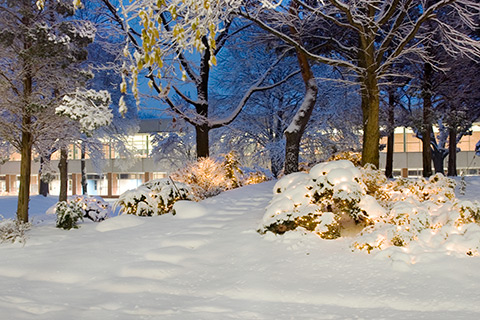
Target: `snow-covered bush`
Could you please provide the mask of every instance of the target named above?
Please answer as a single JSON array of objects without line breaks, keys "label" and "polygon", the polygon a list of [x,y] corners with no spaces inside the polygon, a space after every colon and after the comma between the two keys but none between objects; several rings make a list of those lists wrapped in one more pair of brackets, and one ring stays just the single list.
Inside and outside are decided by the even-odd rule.
[{"label": "snow-covered bush", "polygon": [[47,214],[57,214],[57,227],[68,230],[72,228],[77,228],[77,222],[84,219],[82,218],[87,218],[95,222],[99,222],[108,218],[112,211],[110,204],[100,197],[84,195],[75,195],[70,197],[65,201],[59,202],[49,209],[47,210]]},{"label": "snow-covered bush", "polygon": [[0,242],[10,242],[14,243],[17,242],[21,243],[25,243],[26,239],[25,233],[30,229],[31,225],[30,223],[25,223],[10,219],[5,219],[0,214]]},{"label": "snow-covered bush", "polygon": [[[353,229],[370,224],[373,219],[385,211],[378,205],[372,204],[371,196],[367,196],[367,189],[361,178],[362,172],[349,161],[343,160],[319,164],[312,168],[308,174],[302,172],[288,175],[278,181],[274,188],[275,197],[267,208],[260,232],[270,231],[280,233],[301,227],[316,233],[323,238],[332,239],[340,237],[343,229],[349,232]],[[366,208],[373,209],[368,214]]]},{"label": "snow-covered bush", "polygon": [[174,203],[178,200],[193,200],[192,193],[189,187],[183,183],[164,178],[164,179],[151,180],[147,182],[135,189],[124,192],[115,203],[115,207],[119,207],[122,212],[127,214],[131,214],[139,216],[151,216],[165,214],[171,211]]},{"label": "snow-covered bush", "polygon": [[61,228],[67,230],[74,228],[78,228],[77,223],[79,220],[83,220],[84,212],[80,204],[77,202],[59,201],[55,206],[55,212],[57,216],[56,225],[57,228]]},{"label": "snow-covered bush", "polygon": [[298,228],[313,232],[325,239],[333,239],[343,236],[354,236],[352,243],[353,250],[361,250],[369,253],[375,250],[382,250],[392,247],[402,247],[444,245],[447,250],[457,250],[469,255],[478,255],[480,243],[480,203],[457,200],[454,193],[455,181],[438,174],[429,178],[387,180],[382,172],[371,167],[357,168],[349,161],[339,160],[320,164],[313,167],[309,173],[297,173],[286,176],[277,182],[274,188],[274,197],[267,209],[259,231],[264,232],[270,231],[279,234]]},{"label": "snow-covered bush", "polygon": [[78,203],[81,208],[83,212],[83,217],[87,218],[95,222],[99,222],[104,220],[108,218],[112,211],[110,204],[100,197],[96,196],[75,195],[68,198],[68,202],[70,203],[74,202]]},{"label": "snow-covered bush", "polygon": [[343,152],[338,152],[332,155],[328,160],[329,162],[334,161],[343,160],[347,160],[353,163],[357,167],[361,166],[361,154],[360,152],[348,151],[341,151]]}]

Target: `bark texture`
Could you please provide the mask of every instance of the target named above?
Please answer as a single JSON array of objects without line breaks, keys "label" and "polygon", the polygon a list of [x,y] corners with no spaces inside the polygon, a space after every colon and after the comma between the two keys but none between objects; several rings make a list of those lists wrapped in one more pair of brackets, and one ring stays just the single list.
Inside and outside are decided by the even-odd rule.
[{"label": "bark texture", "polygon": [[68,181],[68,164],[67,160],[68,156],[68,150],[64,147],[61,148],[60,156],[60,160],[58,166],[60,174],[60,186],[59,201],[67,201]]},{"label": "bark texture", "polygon": [[431,143],[432,121],[432,75],[433,71],[432,67],[430,63],[424,63],[424,76],[423,99],[423,115],[422,138],[422,142],[423,176],[428,177],[432,175],[432,166]]}]

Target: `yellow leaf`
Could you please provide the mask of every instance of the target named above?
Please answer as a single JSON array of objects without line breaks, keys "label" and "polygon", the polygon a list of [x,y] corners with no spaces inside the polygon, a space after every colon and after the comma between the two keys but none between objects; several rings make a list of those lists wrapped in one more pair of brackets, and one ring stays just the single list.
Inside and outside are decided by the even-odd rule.
[{"label": "yellow leaf", "polygon": [[212,54],[210,61],[210,65],[214,65],[215,66],[217,65],[217,61],[215,56],[213,55]]}]

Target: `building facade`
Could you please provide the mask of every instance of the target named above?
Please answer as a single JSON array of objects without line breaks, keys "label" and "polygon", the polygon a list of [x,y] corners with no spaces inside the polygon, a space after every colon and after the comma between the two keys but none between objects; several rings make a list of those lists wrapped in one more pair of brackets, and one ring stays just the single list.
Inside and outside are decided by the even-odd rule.
[{"label": "building facade", "polygon": [[[102,173],[97,172],[88,156],[86,162],[87,182],[88,194],[106,197],[115,197],[128,190],[136,187],[149,180],[165,177],[168,175],[168,169],[156,163],[150,155],[152,149],[151,140],[151,133],[171,132],[175,130],[171,120],[165,119],[141,119],[139,132],[129,137],[128,145],[135,150],[135,158],[127,160],[129,165],[125,165],[125,159],[121,159],[119,155],[108,141],[105,141],[104,148],[105,160]],[[415,137],[414,132],[407,128],[397,128],[395,132],[394,145],[394,175],[415,177],[422,175],[422,151],[421,140]],[[461,150],[457,155],[457,166],[459,174],[476,175],[480,173],[480,159],[475,156],[475,145],[480,139],[480,125],[474,125],[471,135],[464,136],[458,145]],[[13,154],[8,161],[0,166],[0,194],[7,195],[13,195],[17,193],[19,185],[20,159],[18,154]],[[71,146],[69,154],[68,168],[69,174],[69,186],[68,191],[69,195],[82,194],[81,181],[81,154],[77,147]],[[39,188],[39,174],[40,164],[38,160],[32,161],[31,194],[38,194]],[[59,194],[60,183],[57,175],[49,185],[51,195]],[[380,152],[380,166],[382,170],[385,166],[386,152]],[[58,156],[54,155],[52,159],[52,168],[58,168]],[[386,138],[380,142],[386,143]],[[447,160],[445,158],[445,169]]]}]

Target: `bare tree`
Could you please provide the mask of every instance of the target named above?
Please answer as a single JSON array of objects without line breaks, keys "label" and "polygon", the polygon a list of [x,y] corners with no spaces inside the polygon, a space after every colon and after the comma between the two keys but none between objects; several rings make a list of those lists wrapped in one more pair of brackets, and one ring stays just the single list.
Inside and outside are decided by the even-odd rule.
[{"label": "bare tree", "polygon": [[[299,0],[274,2],[263,0],[259,6],[254,2],[239,9],[239,14],[255,22],[260,26],[296,48],[312,60],[331,65],[344,67],[356,73],[362,99],[363,127],[363,144],[362,159],[363,163],[370,163],[378,167],[379,161],[379,120],[380,86],[390,74],[392,65],[397,61],[410,56],[415,56],[428,62],[430,58],[424,44],[432,34],[421,32],[426,21],[433,21],[443,35],[442,44],[450,54],[462,54],[468,56],[480,56],[480,43],[461,30],[476,28],[475,16],[480,10],[480,5],[477,1],[467,0],[431,1],[393,0],[380,1],[376,0],[355,0],[349,1],[333,0],[312,2]],[[315,25],[317,41],[323,40],[325,44],[331,44],[336,50],[336,54],[319,54],[316,47],[311,48],[303,44],[285,31],[284,25],[292,25],[292,19],[285,19],[291,2],[296,3],[303,12],[315,15],[319,21],[328,22],[325,26],[333,26],[346,32],[334,34],[325,29],[321,29],[319,24],[305,23],[304,28]],[[444,20],[437,13],[447,6],[450,10],[450,16],[455,16],[455,26],[451,25],[452,19]],[[271,17],[276,15],[282,19],[264,19],[265,16]],[[461,24],[463,28],[454,28]]]},{"label": "bare tree", "polygon": [[[128,6],[122,6],[123,10],[119,13],[109,0],[103,0],[104,4],[109,8],[113,17],[127,34],[134,53],[131,67],[137,75],[141,70],[145,69],[149,84],[155,91],[159,99],[166,103],[174,113],[195,128],[197,157],[209,157],[209,134],[210,130],[222,127],[233,122],[241,111],[250,97],[256,92],[268,90],[285,82],[297,72],[291,74],[276,84],[262,85],[282,57],[263,72],[261,76],[248,88],[244,92],[244,96],[232,110],[230,114],[222,118],[213,117],[209,99],[209,85],[211,69],[216,62],[216,57],[229,38],[241,32],[245,27],[233,28],[230,20],[221,21],[222,29],[208,35],[201,32],[202,28],[196,25],[201,35],[196,41],[196,56],[185,47],[182,38],[178,36],[182,31],[182,25],[188,24],[188,12],[172,10],[170,6],[163,7],[149,1],[136,0]],[[151,25],[147,23],[143,25],[143,32],[136,32],[133,20],[139,16],[146,21],[156,21]],[[137,80],[134,76],[132,88],[134,94],[138,96]],[[151,31],[155,39],[145,34]],[[163,60],[169,60],[167,69]],[[189,93],[194,90],[193,98]],[[144,12],[149,12],[149,16],[145,16]],[[181,100],[174,100],[175,95]],[[171,66],[178,66],[177,70]]]}]

